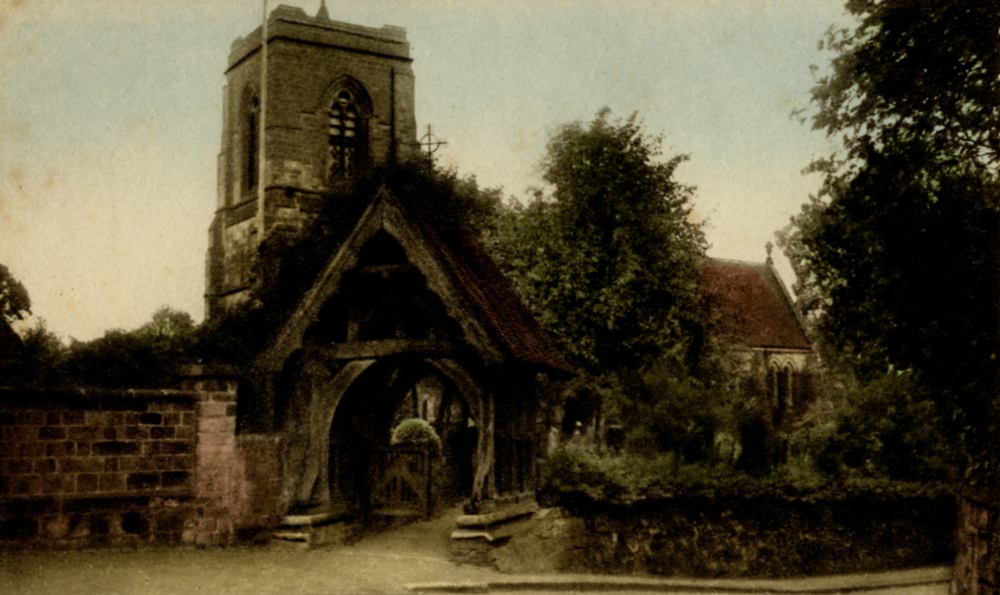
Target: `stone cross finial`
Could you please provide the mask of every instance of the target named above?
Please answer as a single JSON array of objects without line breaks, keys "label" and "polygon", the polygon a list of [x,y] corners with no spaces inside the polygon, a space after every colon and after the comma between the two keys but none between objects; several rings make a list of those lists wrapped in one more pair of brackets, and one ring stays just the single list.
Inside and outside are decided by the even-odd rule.
[{"label": "stone cross finial", "polygon": [[315,18],[326,20],[331,20],[327,9],[325,0],[321,0],[321,4],[317,14]]},{"label": "stone cross finial", "polygon": [[768,264],[773,264],[772,255],[773,243],[769,241],[764,245],[767,253],[767,257],[766,262]]},{"label": "stone cross finial", "polygon": [[447,144],[447,142],[442,140],[432,134],[431,125],[428,125],[426,134],[420,138],[417,144],[422,152],[425,152],[429,167],[433,167],[434,157],[434,153],[442,146]]}]

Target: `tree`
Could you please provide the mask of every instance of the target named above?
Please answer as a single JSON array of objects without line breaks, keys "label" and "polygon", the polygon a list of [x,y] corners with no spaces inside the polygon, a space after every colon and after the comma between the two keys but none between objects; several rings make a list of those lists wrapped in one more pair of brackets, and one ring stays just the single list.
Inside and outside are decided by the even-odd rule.
[{"label": "tree", "polygon": [[830,29],[820,47],[834,53],[831,73],[821,78],[811,92],[815,109],[812,118],[814,128],[843,139],[845,154],[818,162],[817,167],[842,171],[841,180],[855,173],[871,147],[885,147],[902,140],[919,138],[929,142],[932,150],[987,167],[1000,164],[1000,44],[1000,5],[994,0],[935,0],[927,3],[914,0],[849,0],[845,8],[858,20],[856,29]]},{"label": "tree", "polygon": [[831,30],[820,46],[835,53],[830,74],[820,79],[812,91],[812,126],[841,141],[842,148],[827,158],[814,160],[808,170],[823,174],[822,188],[778,236],[800,279],[796,287],[827,345],[863,380],[873,381],[894,370],[909,370],[940,406],[940,418],[953,420],[950,429],[969,457],[971,473],[996,474],[997,459],[990,451],[997,428],[990,425],[998,409],[996,356],[1000,337],[998,187],[1000,149],[1000,11],[997,3],[966,0],[919,3],[909,0],[849,0],[846,9],[858,19],[855,30]]},{"label": "tree", "polygon": [[159,388],[175,385],[179,365],[193,356],[197,339],[197,330],[190,316],[186,313],[164,306],[154,313],[150,322],[132,331],[117,329],[107,331],[104,336],[89,342],[73,341],[70,346],[54,377],[63,382],[96,386],[142,387]]},{"label": "tree", "polygon": [[724,400],[726,382],[719,377],[720,363],[709,342],[696,273],[697,261],[704,256],[706,245],[702,227],[691,219],[693,188],[678,181],[674,174],[687,155],[662,158],[662,137],[647,134],[635,115],[613,121],[609,109],[602,109],[590,123],[574,122],[558,127],[551,136],[540,168],[551,189],[537,189],[526,205],[509,207],[499,215],[492,239],[502,267],[510,274],[536,316],[582,373],[587,394],[602,394],[604,418],[624,424],[629,449],[646,452],[669,450],[688,460],[705,458],[718,423],[716,402]]},{"label": "tree", "polygon": [[67,352],[67,348],[55,334],[47,329],[44,319],[37,319],[34,326],[25,331],[22,338],[24,349],[24,364],[17,373],[13,384],[40,385],[54,385],[63,383],[59,377],[62,362]]},{"label": "tree", "polygon": [[805,299],[804,307],[811,315],[821,313],[816,325],[823,339],[864,378],[870,379],[890,369],[918,369],[939,388],[955,389],[983,380],[977,368],[991,355],[994,311],[991,248],[998,225],[991,195],[995,191],[991,180],[974,165],[954,163],[951,158],[934,156],[928,146],[912,143],[867,155],[865,167],[826,204],[813,199],[778,237],[800,275],[796,288]]},{"label": "tree", "polygon": [[578,121],[559,127],[551,137],[541,166],[544,179],[553,187],[549,194],[539,190],[526,206],[509,209],[499,220],[496,242],[501,260],[546,328],[550,330],[568,355],[591,372],[637,369],[668,352],[686,362],[699,351],[702,327],[695,273],[696,260],[703,255],[707,245],[700,225],[691,221],[693,188],[675,180],[675,171],[688,157],[680,154],[661,162],[661,137],[648,135],[635,116],[613,122],[605,107],[588,126]]},{"label": "tree", "polygon": [[0,315],[9,322],[16,320],[23,320],[25,316],[31,313],[31,302],[27,291],[23,285],[13,276],[5,265],[0,264]]}]

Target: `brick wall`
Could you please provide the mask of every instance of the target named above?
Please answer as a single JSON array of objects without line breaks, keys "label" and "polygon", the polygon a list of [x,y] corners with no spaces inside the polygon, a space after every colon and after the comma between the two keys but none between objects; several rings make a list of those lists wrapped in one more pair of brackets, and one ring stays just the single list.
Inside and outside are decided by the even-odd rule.
[{"label": "brick wall", "polygon": [[956,539],[956,555],[951,593],[955,595],[1000,595],[1000,493],[985,493],[967,494],[959,499]]},{"label": "brick wall", "polygon": [[0,389],[0,542],[63,546],[122,545],[146,543],[192,543],[201,545],[227,543],[254,530],[266,530],[276,522],[277,498],[265,477],[246,472],[245,458],[259,469],[278,469],[277,446],[273,439],[240,439],[248,444],[242,447],[235,436],[236,382],[200,379],[188,381],[184,390],[46,390]]}]

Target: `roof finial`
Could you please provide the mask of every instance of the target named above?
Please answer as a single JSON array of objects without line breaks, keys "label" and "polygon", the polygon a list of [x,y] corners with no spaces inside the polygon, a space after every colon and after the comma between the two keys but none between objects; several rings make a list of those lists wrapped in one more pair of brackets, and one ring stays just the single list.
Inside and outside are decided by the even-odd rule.
[{"label": "roof finial", "polygon": [[321,4],[318,12],[315,18],[326,20],[331,20],[327,9],[325,0],[321,0]]},{"label": "roof finial", "polygon": [[765,247],[767,254],[766,264],[773,265],[772,253],[773,245],[772,241],[766,241]]}]

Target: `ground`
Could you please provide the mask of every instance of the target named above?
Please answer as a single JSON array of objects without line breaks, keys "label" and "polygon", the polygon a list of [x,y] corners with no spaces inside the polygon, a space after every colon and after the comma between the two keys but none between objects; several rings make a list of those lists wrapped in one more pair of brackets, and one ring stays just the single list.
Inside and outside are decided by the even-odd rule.
[{"label": "ground", "polygon": [[684,581],[572,575],[511,575],[484,568],[454,564],[448,560],[449,534],[454,518],[448,515],[437,520],[412,524],[399,529],[365,536],[355,543],[303,551],[287,545],[204,549],[152,548],[135,551],[88,550],[84,551],[0,551],[0,590],[6,595],[167,595],[189,594],[238,595],[403,594],[415,585],[464,585],[476,592],[507,593],[564,592],[703,593],[834,593],[860,590],[872,595],[946,595],[948,568],[921,569],[868,576],[847,576],[780,581]]}]

